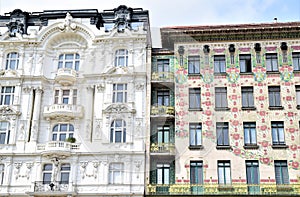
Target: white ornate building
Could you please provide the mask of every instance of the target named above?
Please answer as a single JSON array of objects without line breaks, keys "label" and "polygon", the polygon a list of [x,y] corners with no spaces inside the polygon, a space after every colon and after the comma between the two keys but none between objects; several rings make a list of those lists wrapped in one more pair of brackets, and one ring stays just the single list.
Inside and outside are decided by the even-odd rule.
[{"label": "white ornate building", "polygon": [[118,8],[101,12],[95,9],[83,10],[50,10],[37,13],[30,13],[17,10],[0,17],[0,70],[1,101],[0,106],[0,196],[103,196],[107,195],[130,196],[142,196],[144,192],[145,140],[147,113],[146,70],[151,63],[151,52],[148,15],[148,11],[120,6]]}]

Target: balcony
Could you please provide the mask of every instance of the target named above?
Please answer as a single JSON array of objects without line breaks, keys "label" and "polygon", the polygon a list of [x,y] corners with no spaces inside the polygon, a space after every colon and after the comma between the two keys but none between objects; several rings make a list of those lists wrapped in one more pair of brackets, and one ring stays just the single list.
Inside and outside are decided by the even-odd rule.
[{"label": "balcony", "polygon": [[75,189],[73,185],[74,184],[69,183],[53,182],[49,183],[45,183],[41,181],[39,182],[35,182],[34,185],[34,192],[28,192],[29,195],[34,196],[72,196],[76,195]]},{"label": "balcony", "polygon": [[153,81],[162,82],[174,82],[174,73],[172,72],[152,72],[151,80]]},{"label": "balcony", "polygon": [[44,110],[43,114],[46,119],[53,119],[62,120],[60,119],[69,120],[83,117],[83,107],[79,105],[60,104],[52,104],[54,105],[46,106],[45,105]]},{"label": "balcony", "polygon": [[58,69],[55,79],[55,81],[64,86],[68,86],[73,84],[76,80],[77,74],[76,70],[68,68],[61,68],[59,69]]},{"label": "balcony", "polygon": [[221,185],[212,183],[202,184],[203,185],[195,184],[181,184],[159,185],[151,184],[147,186],[147,195],[228,195],[232,196],[239,195],[257,195],[280,196],[285,195],[292,196],[296,196],[300,195],[300,184],[279,185],[273,184],[265,184],[253,185],[241,183],[236,183],[229,185]]},{"label": "balcony", "polygon": [[76,152],[75,151],[80,149],[80,144],[78,143],[73,143],[62,141],[50,141],[45,144],[38,144],[37,147],[37,152],[41,152],[42,155],[48,157],[46,156],[53,157],[65,157],[70,156],[72,152]]},{"label": "balcony", "polygon": [[172,143],[151,143],[150,150],[151,153],[168,153],[173,155],[174,153],[175,155],[175,145]]},{"label": "balcony", "polygon": [[172,106],[160,106],[154,105],[156,106],[151,106],[151,115],[156,116],[174,116],[175,112],[175,108]]}]

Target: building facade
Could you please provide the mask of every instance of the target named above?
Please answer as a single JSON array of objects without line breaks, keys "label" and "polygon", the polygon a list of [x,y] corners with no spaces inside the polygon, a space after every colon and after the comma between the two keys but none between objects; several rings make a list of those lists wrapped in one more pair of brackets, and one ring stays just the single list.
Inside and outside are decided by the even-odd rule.
[{"label": "building facade", "polygon": [[300,195],[299,151],[300,137],[299,133],[300,69],[299,65],[300,43],[299,22],[288,23],[249,24],[214,26],[190,26],[161,28],[162,48],[152,50],[151,90],[151,109],[148,154],[147,196],[172,195],[202,195],[206,196],[215,195],[225,196],[240,195],[277,195],[281,196]]},{"label": "building facade", "polygon": [[0,137],[0,196],[79,196],[144,196],[145,139],[147,116],[147,104],[140,100],[146,100],[147,69],[151,59],[151,49],[148,12],[142,9],[120,6],[117,8],[100,12],[96,9],[82,10],[48,10],[37,13],[32,13],[16,10],[0,17],[1,34],[0,39],[1,62],[0,81],[1,90],[0,119],[1,130]]}]

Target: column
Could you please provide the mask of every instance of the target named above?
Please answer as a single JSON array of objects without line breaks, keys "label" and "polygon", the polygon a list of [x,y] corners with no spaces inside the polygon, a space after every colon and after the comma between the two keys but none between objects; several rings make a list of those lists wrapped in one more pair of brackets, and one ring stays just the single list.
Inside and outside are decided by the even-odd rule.
[{"label": "column", "polygon": [[31,132],[30,141],[37,141],[38,132],[39,128],[39,119],[40,115],[41,101],[41,96],[43,92],[42,88],[38,87],[40,88],[36,88],[34,93],[35,95],[34,104],[33,108],[34,107],[32,119]]}]

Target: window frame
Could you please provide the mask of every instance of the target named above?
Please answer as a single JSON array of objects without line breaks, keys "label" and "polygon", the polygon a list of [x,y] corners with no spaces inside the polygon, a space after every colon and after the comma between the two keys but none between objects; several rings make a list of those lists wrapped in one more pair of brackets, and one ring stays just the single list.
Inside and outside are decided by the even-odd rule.
[{"label": "window frame", "polygon": [[[250,146],[257,146],[257,139],[256,126],[256,122],[243,122],[244,139],[244,145],[245,147]],[[249,136],[248,138],[245,136]]]},{"label": "window frame", "polygon": [[190,161],[190,183],[193,184],[202,184],[204,183],[203,170],[203,161]]},{"label": "window frame", "polygon": [[226,72],[226,59],[225,55],[214,55],[214,74],[225,74]]},{"label": "window frame", "polygon": [[126,49],[117,49],[115,52],[115,67],[128,67],[128,50]]},{"label": "window frame", "polygon": [[[167,163],[157,163],[156,165],[156,169],[157,171],[156,176],[157,184],[170,184],[170,180],[171,176],[170,178],[171,165]],[[160,175],[159,170],[160,172],[161,170],[161,178]]]},{"label": "window frame", "polygon": [[257,185],[260,184],[260,179],[259,166],[259,162],[256,160],[247,160],[245,161],[246,169],[246,178],[247,184],[253,184]]},{"label": "window frame", "polygon": [[[127,95],[128,87],[127,83],[115,83],[114,85],[113,83],[113,88],[112,103],[126,103],[127,101]],[[118,88],[120,87],[121,89]]]},{"label": "window frame", "polygon": [[[15,87],[16,86],[2,86],[1,89],[1,94],[0,105],[13,105],[14,101]],[[10,88],[10,91],[7,91],[8,88]]]},{"label": "window frame", "polygon": [[[230,185],[232,183],[231,176],[231,166],[230,161],[228,161],[218,160],[218,166],[217,164],[218,170],[218,184],[221,185]],[[230,177],[227,177],[228,176]]]},{"label": "window frame", "polygon": [[[52,129],[52,141],[65,141],[69,138],[73,138],[74,137],[75,129],[73,125],[74,124],[66,123],[57,123],[59,124],[55,124]],[[63,128],[66,128],[64,131]]]},{"label": "window frame", "polygon": [[241,93],[242,105],[242,109],[255,109],[254,100],[255,100],[254,97],[254,88],[249,86],[243,86],[245,87],[241,87]]},{"label": "window frame", "polygon": [[[289,184],[289,179],[288,166],[287,161],[281,160],[274,160],[274,168],[276,184],[278,185],[285,184]],[[279,172],[281,174],[278,174],[278,170]]]},{"label": "window frame", "polygon": [[[252,73],[252,59],[251,54],[240,54],[239,57],[240,73]],[[241,68],[244,66],[244,69]]]},{"label": "window frame", "polygon": [[109,184],[121,184],[123,183],[124,171],[124,163],[110,163],[109,166]]},{"label": "window frame", "polygon": [[[63,105],[77,105],[77,101],[78,91],[77,89],[55,89],[54,92],[54,104]],[[68,94],[63,94],[66,92],[68,92]]]},{"label": "window frame", "polygon": [[[50,184],[53,180],[52,173],[53,175],[53,164],[48,163],[44,163],[46,164],[43,164],[42,175],[42,183],[45,184]],[[51,166],[51,169],[46,169],[46,166],[50,166],[49,167]],[[46,178],[45,176],[47,173],[48,177],[47,175],[47,180],[45,180]],[[51,179],[48,180],[48,178],[49,178]]]},{"label": "window frame", "polygon": [[269,106],[269,109],[280,109],[282,108],[283,110],[281,99],[281,90],[280,86],[269,86],[268,89]]},{"label": "window frame", "polygon": [[192,148],[202,147],[202,124],[200,123],[189,123],[189,147]]},{"label": "window frame", "polygon": [[156,97],[157,95],[157,105],[160,106],[170,106],[170,91],[168,90],[157,90],[156,94],[157,93]]},{"label": "window frame", "polygon": [[[79,53],[61,53],[58,57],[58,64],[57,68],[60,69],[69,69],[77,71],[79,71],[80,63],[80,57]],[[67,58],[70,56],[72,55],[73,57],[69,59]]]},{"label": "window frame", "polygon": [[283,146],[281,145],[285,146],[286,144],[285,140],[284,123],[283,121],[271,121],[271,127],[272,141],[272,145],[275,146]]},{"label": "window frame", "polygon": [[189,110],[202,110],[201,105],[201,88],[189,88]]},{"label": "window frame", "polygon": [[62,163],[60,166],[60,172],[59,176],[60,184],[69,184],[70,179],[71,165],[68,163]]},{"label": "window frame", "polygon": [[229,126],[228,122],[217,122],[216,125],[217,141],[217,148],[226,147],[226,148],[230,147],[229,134]]},{"label": "window frame", "polygon": [[[18,52],[11,52],[7,54],[6,59],[5,70],[17,70],[19,65],[20,57]],[[15,55],[16,55],[16,57],[12,57]]]},{"label": "window frame", "polygon": [[[7,121],[0,121],[0,144],[9,144],[10,138],[10,123]],[[6,125],[6,126],[1,124],[5,123]]]},{"label": "window frame", "polygon": [[297,106],[296,105],[297,109],[300,109],[300,85],[296,85],[295,87],[296,97],[296,104]]},{"label": "window frame", "polygon": [[276,53],[267,53],[265,54],[266,58],[266,66],[267,72],[279,72],[278,58],[278,54]]},{"label": "window frame", "polygon": [[215,87],[215,110],[219,111],[220,110],[229,110],[228,106],[227,91],[227,87]]},{"label": "window frame", "polygon": [[194,55],[192,56],[188,56],[188,74],[191,75],[200,75],[200,56],[198,55]]},{"label": "window frame", "polygon": [[[126,121],[122,119],[116,119],[112,121],[110,129],[110,143],[126,143],[127,138],[126,135]],[[118,126],[118,122],[121,121],[121,126]],[[120,142],[118,139],[120,138]],[[120,137],[119,136],[120,134]]]},{"label": "window frame", "polygon": [[293,68],[294,71],[300,71],[300,52],[292,52],[292,56]]},{"label": "window frame", "polygon": [[157,128],[157,143],[160,144],[166,144],[170,143],[170,136],[171,132],[170,125],[158,125]]}]

